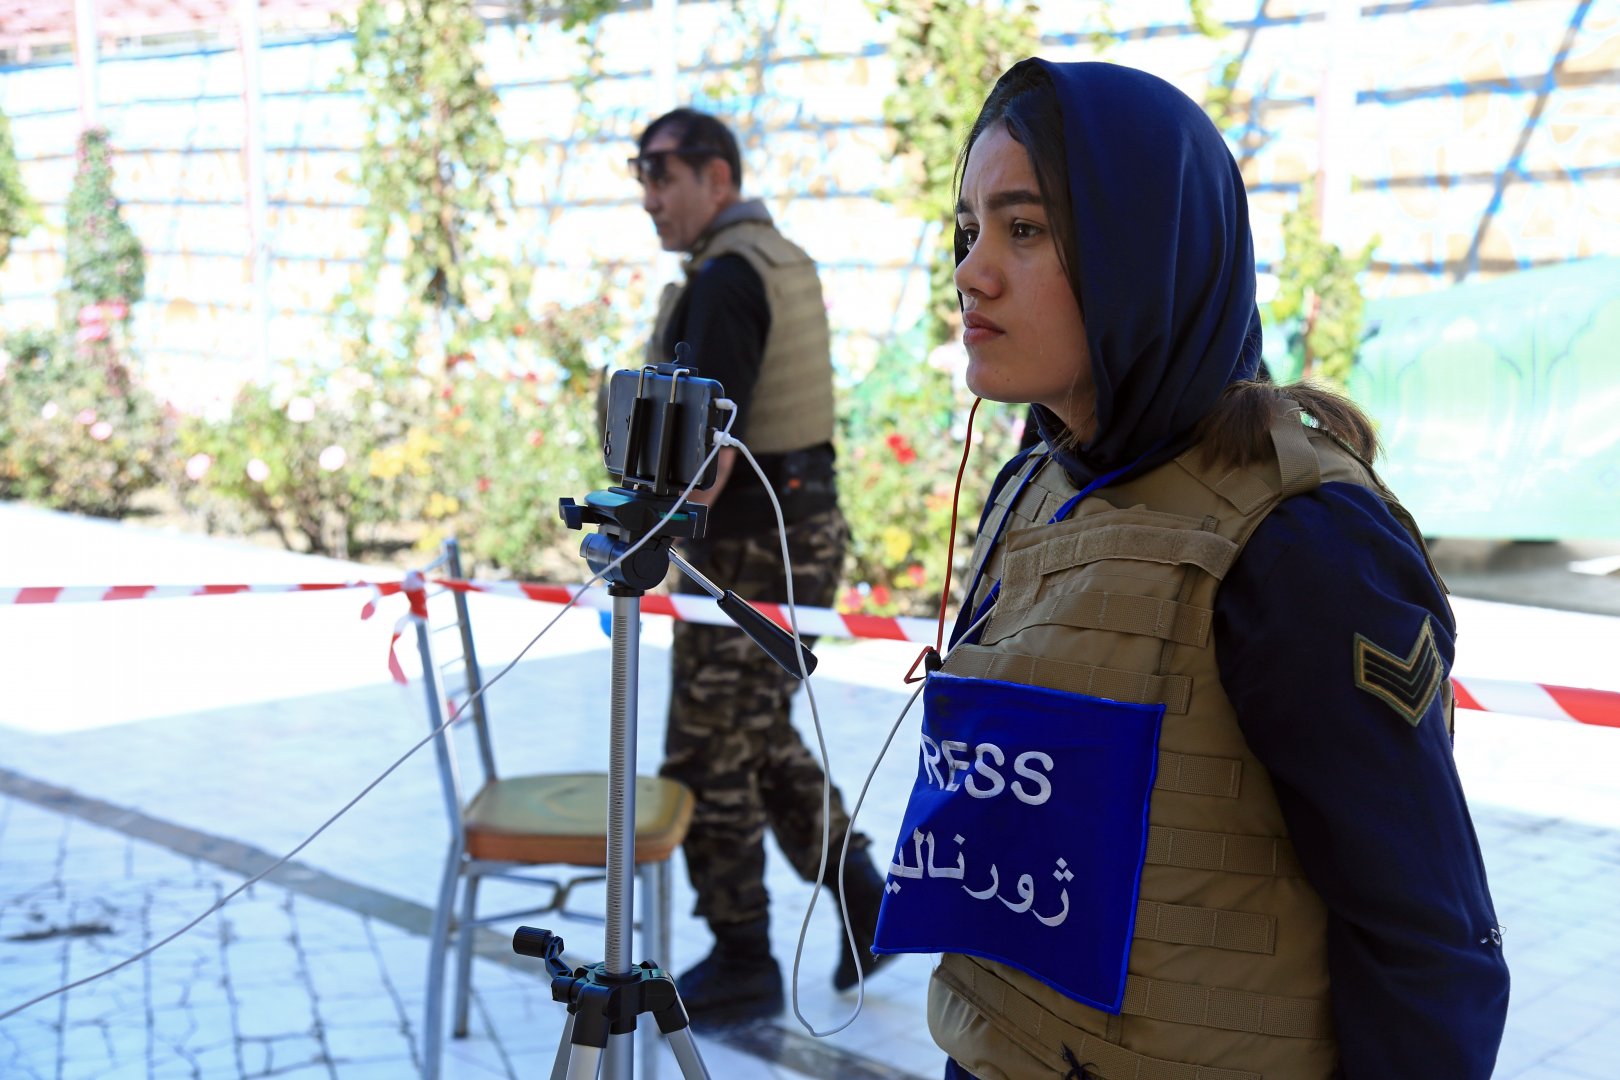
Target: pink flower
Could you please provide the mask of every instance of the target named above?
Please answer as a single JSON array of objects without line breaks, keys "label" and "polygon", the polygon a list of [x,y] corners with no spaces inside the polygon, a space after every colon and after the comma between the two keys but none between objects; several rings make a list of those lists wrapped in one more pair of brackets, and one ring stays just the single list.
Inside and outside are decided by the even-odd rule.
[{"label": "pink flower", "polygon": [[120,321],[126,318],[129,312],[128,305],[120,298],[103,302],[100,306],[101,312],[105,319],[116,321]]},{"label": "pink flower", "polygon": [[307,397],[297,396],[289,401],[286,410],[288,418],[296,423],[306,423],[314,418],[316,410],[315,403]]},{"label": "pink flower", "polygon": [[271,469],[265,462],[258,458],[252,458],[246,466],[246,473],[251,480],[261,484],[268,479],[271,473]]},{"label": "pink flower", "polygon": [[85,344],[91,342],[105,340],[109,335],[109,328],[101,322],[82,326],[77,333],[76,339],[79,344]]},{"label": "pink flower", "polygon": [[94,424],[97,419],[97,414],[93,409],[85,408],[78,413],[75,418],[76,422],[84,426],[88,426]]},{"label": "pink flower", "polygon": [[97,441],[104,441],[109,438],[113,430],[111,424],[105,421],[98,421],[90,427],[89,432],[90,436]]},{"label": "pink flower", "polygon": [[188,459],[185,466],[186,475],[193,481],[201,481],[212,465],[212,458],[207,453],[196,453]]},{"label": "pink flower", "polygon": [[340,469],[346,464],[347,456],[345,449],[338,445],[330,445],[321,452],[318,458],[318,464],[325,471],[334,472]]}]

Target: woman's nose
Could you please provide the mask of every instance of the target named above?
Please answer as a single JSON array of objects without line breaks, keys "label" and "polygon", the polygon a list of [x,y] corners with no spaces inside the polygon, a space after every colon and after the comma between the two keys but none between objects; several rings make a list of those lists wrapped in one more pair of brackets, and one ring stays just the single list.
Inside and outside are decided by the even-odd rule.
[{"label": "woman's nose", "polygon": [[979,243],[970,248],[955,269],[954,279],[957,290],[962,293],[988,297],[998,295],[1001,287],[1001,277],[984,245]]}]

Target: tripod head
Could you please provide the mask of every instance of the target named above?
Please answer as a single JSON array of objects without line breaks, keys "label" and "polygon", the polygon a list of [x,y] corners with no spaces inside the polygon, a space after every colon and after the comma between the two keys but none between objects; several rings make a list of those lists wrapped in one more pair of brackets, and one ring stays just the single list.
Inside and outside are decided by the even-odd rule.
[{"label": "tripod head", "polygon": [[[670,515],[677,500],[640,493],[628,488],[616,487],[587,493],[583,506],[570,498],[560,499],[560,512],[567,527],[578,531],[588,524],[598,525],[598,531],[583,538],[580,552],[592,570],[609,581],[616,596],[621,589],[640,595],[658,584],[667,574],[673,541],[678,538],[700,538],[706,530],[707,506],[692,502]],[[656,534],[626,559],[624,554],[656,529]]]}]

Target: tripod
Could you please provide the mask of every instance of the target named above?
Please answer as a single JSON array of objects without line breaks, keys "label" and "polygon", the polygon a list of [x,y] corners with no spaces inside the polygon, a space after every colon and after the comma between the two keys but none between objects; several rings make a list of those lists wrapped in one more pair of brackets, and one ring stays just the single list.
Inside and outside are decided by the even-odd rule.
[{"label": "tripod", "polygon": [[[563,498],[560,512],[572,530],[594,523],[600,531],[585,538],[580,549],[592,569],[609,581],[613,600],[611,642],[612,673],[607,862],[607,911],[604,961],[570,971],[560,958],[563,940],[546,930],[523,927],[514,934],[513,951],[543,960],[552,976],[552,998],[567,1005],[569,1014],[551,1074],[552,1080],[593,1080],[604,1057],[608,1080],[628,1080],[631,1074],[631,1040],[639,1015],[650,1012],[670,1044],[686,1078],[709,1078],[691,1035],[689,1020],[670,974],[651,960],[632,967],[626,953],[633,929],[632,892],[639,645],[640,597],[664,578],[671,560],[718,600],[718,606],[793,675],[800,673],[793,638],[730,591],[721,590],[671,548],[675,539],[702,537],[708,508],[697,503],[670,514],[676,499],[623,488],[588,493],[584,506]],[[804,671],[814,670],[815,658],[804,649]]]}]

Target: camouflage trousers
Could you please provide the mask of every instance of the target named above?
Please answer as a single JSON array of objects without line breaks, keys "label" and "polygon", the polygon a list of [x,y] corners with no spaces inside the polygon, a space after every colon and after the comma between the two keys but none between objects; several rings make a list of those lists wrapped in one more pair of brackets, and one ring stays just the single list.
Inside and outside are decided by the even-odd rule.
[{"label": "camouflage trousers", "polygon": [[[697,900],[694,912],[714,926],[750,922],[767,917],[764,835],[768,824],[785,856],[804,880],[815,881],[821,850],[823,770],[790,721],[790,703],[798,682],[734,627],[676,623],[674,630],[671,696],[662,774],[686,783],[696,795],[695,813],[682,850]],[[692,545],[686,554],[696,567],[722,587],[734,589],[744,600],[787,601],[779,540],[774,532],[740,537],[725,537]],[[835,508],[789,526],[787,540],[794,572],[794,599],[799,605],[828,607],[833,603],[848,538],[847,524]],[[831,793],[830,876],[836,873],[837,857],[850,822],[837,789]],[[858,832],[851,840],[852,851],[866,847],[867,838]],[[683,577],[681,591],[700,591]]]}]

